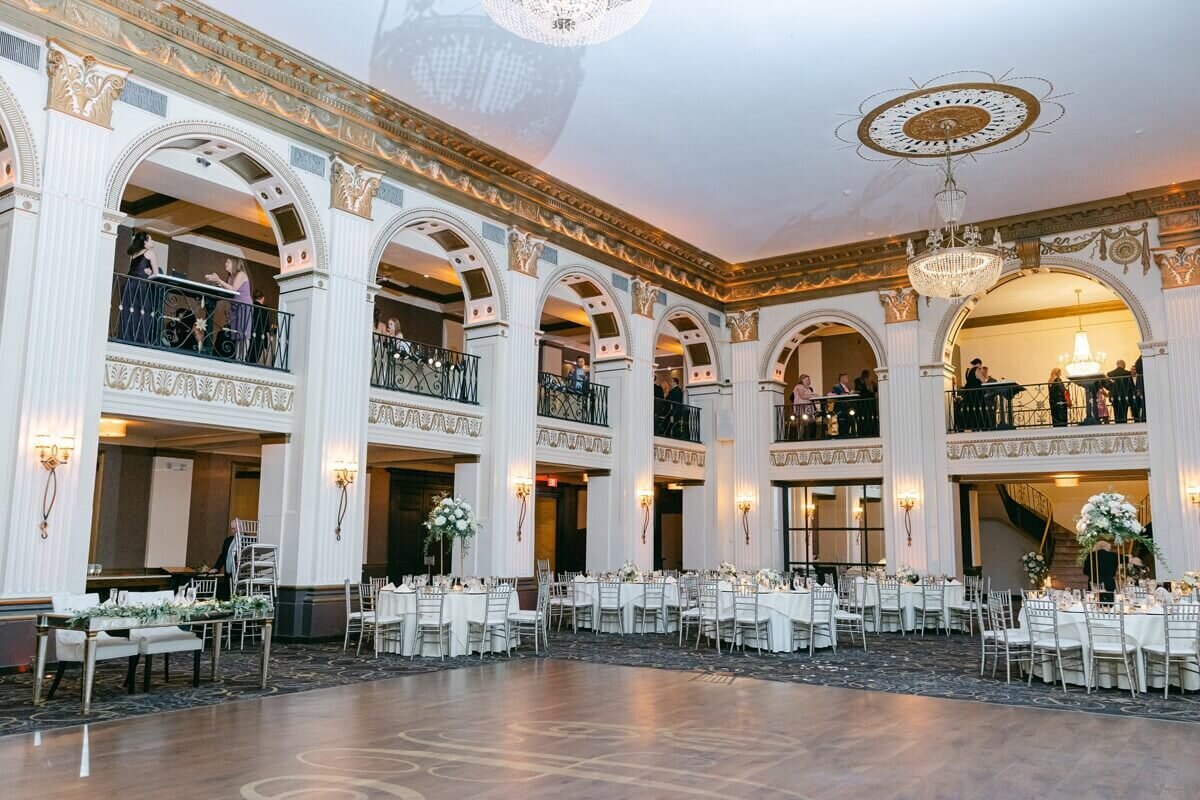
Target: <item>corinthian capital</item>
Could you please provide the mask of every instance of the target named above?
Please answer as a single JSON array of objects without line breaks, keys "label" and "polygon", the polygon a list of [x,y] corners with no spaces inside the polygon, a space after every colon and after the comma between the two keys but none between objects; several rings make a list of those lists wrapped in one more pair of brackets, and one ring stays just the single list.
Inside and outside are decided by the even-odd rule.
[{"label": "corinthian capital", "polygon": [[336,153],[331,159],[331,207],[368,219],[372,218],[372,202],[379,189],[382,173],[368,169],[361,164],[349,162]]},{"label": "corinthian capital", "polygon": [[124,87],[128,69],[101,61],[92,55],[79,53],[52,39],[48,39],[47,72],[49,79],[47,106],[51,109],[105,127],[111,125],[112,105]]},{"label": "corinthian capital", "polygon": [[879,298],[885,312],[885,323],[892,324],[918,320],[918,293],[912,287],[904,287],[894,290],[879,292]]},{"label": "corinthian capital", "polygon": [[1200,248],[1188,248],[1181,246],[1173,249],[1157,251],[1154,255],[1154,260],[1161,273],[1161,281],[1163,289],[1179,288],[1200,285]]},{"label": "corinthian capital", "polygon": [[545,241],[517,228],[511,228],[508,235],[509,251],[509,269],[533,277],[537,277],[537,264],[545,245]]},{"label": "corinthian capital", "polygon": [[633,281],[632,290],[633,309],[635,314],[652,319],[654,315],[654,306],[657,299],[660,287],[638,278]]},{"label": "corinthian capital", "polygon": [[731,312],[727,316],[727,327],[731,330],[731,343],[741,343],[758,341],[759,335],[759,309]]}]

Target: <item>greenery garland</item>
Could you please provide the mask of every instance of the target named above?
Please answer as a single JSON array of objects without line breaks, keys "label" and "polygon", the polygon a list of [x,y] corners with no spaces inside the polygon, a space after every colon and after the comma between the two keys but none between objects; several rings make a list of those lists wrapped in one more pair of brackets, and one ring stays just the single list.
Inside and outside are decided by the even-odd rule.
[{"label": "greenery garland", "polygon": [[99,605],[74,612],[69,621],[72,624],[87,622],[94,618],[130,618],[142,623],[149,623],[162,618],[171,618],[186,622],[214,617],[237,616],[264,616],[274,610],[272,600],[266,596],[236,596],[229,600],[203,600],[192,603],[169,601],[153,603],[122,605]]}]

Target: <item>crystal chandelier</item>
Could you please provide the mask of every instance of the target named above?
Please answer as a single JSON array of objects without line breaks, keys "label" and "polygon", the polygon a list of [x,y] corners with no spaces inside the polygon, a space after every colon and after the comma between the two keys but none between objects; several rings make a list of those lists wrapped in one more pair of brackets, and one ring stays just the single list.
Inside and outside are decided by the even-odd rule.
[{"label": "crystal chandelier", "polygon": [[946,145],[944,188],[934,196],[937,207],[946,227],[930,230],[926,242],[928,250],[916,255],[911,240],[907,243],[908,275],[911,284],[922,296],[954,299],[990,289],[999,278],[1003,266],[1002,241],[997,228],[990,247],[980,246],[983,237],[975,225],[959,226],[965,206],[966,192],[958,187],[954,178],[951,141],[955,122],[948,119],[942,122]]},{"label": "crystal chandelier", "polygon": [[628,30],[638,23],[650,6],[652,0],[481,0],[482,8],[498,25],[523,38],[543,44],[565,47],[585,46],[606,41]]},{"label": "crystal chandelier", "polygon": [[[1100,375],[1102,371],[1102,366],[1107,354],[1103,352],[1092,352],[1087,332],[1082,327],[1082,314],[1079,313],[1079,330],[1074,333],[1074,341],[1073,352],[1061,355],[1059,359],[1060,364],[1070,378]],[[1077,301],[1077,310],[1081,305],[1081,289],[1076,289]]]}]

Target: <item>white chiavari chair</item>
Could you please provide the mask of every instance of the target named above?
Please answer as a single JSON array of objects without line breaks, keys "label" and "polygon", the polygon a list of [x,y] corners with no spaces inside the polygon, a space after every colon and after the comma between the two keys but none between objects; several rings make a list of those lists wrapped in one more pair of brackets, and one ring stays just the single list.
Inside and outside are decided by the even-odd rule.
[{"label": "white chiavari chair", "polygon": [[921,614],[920,631],[921,635],[924,635],[931,616],[936,628],[944,628],[946,635],[949,635],[949,627],[945,607],[945,584],[941,579],[933,577],[925,577],[921,582],[917,610]]},{"label": "white chiavari chair", "polygon": [[758,653],[762,654],[762,645],[765,640],[770,648],[770,612],[759,604],[759,586],[739,586],[734,587],[734,640],[731,644],[731,652],[734,643],[739,643],[745,649],[747,634],[753,637]]},{"label": "white chiavari chair", "polygon": [[666,611],[666,599],[665,584],[663,578],[654,578],[646,580],[642,597],[634,602],[634,622],[635,632],[645,633],[645,626],[648,621],[654,624],[653,631],[657,632],[660,621],[665,625]]},{"label": "white chiavari chair", "polygon": [[622,601],[623,586],[621,582],[601,580],[597,585],[599,596],[599,617],[594,629],[597,634],[602,632],[606,618],[615,619],[619,632],[624,634],[624,617]]},{"label": "white chiavari chair", "polygon": [[506,654],[511,656],[511,647],[509,607],[513,589],[510,585],[501,584],[488,590],[482,619],[468,620],[468,649],[470,650],[478,635],[480,659],[483,660],[485,651],[490,650],[495,636],[503,637]]},{"label": "white chiavari chair", "polygon": [[357,586],[361,610],[359,640],[355,655],[360,655],[363,638],[368,635],[372,637],[374,656],[378,657],[381,641],[385,635],[390,639],[401,637],[405,620],[404,615],[383,615],[378,608],[378,588],[371,581]]},{"label": "white chiavari chair", "polygon": [[1164,642],[1147,644],[1142,647],[1148,682],[1157,665],[1161,664],[1162,668],[1164,698],[1169,697],[1170,668],[1173,663],[1178,667],[1179,686],[1182,693],[1186,684],[1185,677],[1188,673],[1200,674],[1200,604],[1167,604],[1163,606]]},{"label": "white chiavari chair", "polygon": [[417,589],[416,605],[417,609],[415,642],[413,652],[410,656],[410,661],[419,651],[423,656],[426,639],[432,637],[438,646],[439,658],[444,659],[448,647],[450,622],[444,615],[445,594],[440,587],[423,586]]},{"label": "white chiavari chair", "polygon": [[807,619],[799,618],[792,618],[793,650],[797,649],[797,644],[807,643],[810,657],[814,654],[816,637],[822,633],[828,636],[836,653],[837,644],[834,619],[834,608],[836,604],[835,591],[830,587],[816,586],[811,589],[809,615]]},{"label": "white chiavari chair", "polygon": [[519,610],[509,614],[508,619],[515,624],[518,639],[525,634],[532,634],[534,638],[535,654],[539,652],[539,643],[548,650],[548,638],[549,622],[548,603],[549,599],[548,584],[543,583],[539,585],[536,608],[532,610]]},{"label": "white chiavari chair", "polygon": [[904,608],[902,600],[902,588],[899,579],[895,577],[881,577],[876,584],[879,597],[878,618],[877,630],[882,630],[883,623],[889,618],[894,617],[901,635],[905,635],[905,627]]},{"label": "white chiavari chair", "polygon": [[1136,698],[1138,687],[1136,667],[1138,647],[1126,636],[1124,608],[1122,604],[1112,605],[1087,601],[1083,603],[1088,640],[1090,677],[1085,688],[1089,694],[1093,681],[1099,687],[1098,664],[1103,661],[1120,665],[1128,681],[1132,698]]},{"label": "white chiavari chair", "polygon": [[964,598],[961,603],[947,604],[946,608],[949,617],[947,626],[952,627],[957,623],[968,635],[973,635],[975,625],[986,603],[987,591],[990,587],[990,578],[986,579],[979,576],[966,576],[964,580]]},{"label": "white chiavari chair", "polygon": [[855,633],[861,637],[863,648],[866,652],[865,625],[865,610],[863,602],[863,593],[859,592],[856,580],[851,577],[843,577],[838,584],[838,604],[834,611],[835,629],[836,634],[840,635],[843,631],[849,634],[852,646]]},{"label": "white chiavari chair", "polygon": [[993,656],[992,678],[995,676],[1000,658],[1003,656],[1006,667],[1006,683],[1011,682],[1011,665],[1016,664],[1019,669],[1030,666],[1030,641],[1028,631],[1016,627],[1014,620],[1010,593],[1006,591],[988,592],[986,604],[986,615],[982,615],[979,621],[981,632],[981,661],[980,676],[985,673],[987,656]]},{"label": "white chiavari chair", "polygon": [[1079,664],[1085,676],[1085,683],[1089,683],[1087,660],[1084,656],[1082,641],[1060,635],[1056,603],[1052,600],[1035,599],[1026,593],[1023,605],[1030,639],[1031,665],[1027,682],[1031,685],[1035,666],[1048,662],[1052,668],[1051,683],[1055,683],[1054,668],[1058,669],[1058,677],[1062,682],[1064,692],[1068,691],[1063,665],[1065,657]]},{"label": "white chiavari chair", "polygon": [[343,652],[347,649],[351,636],[356,634],[359,638],[359,648],[361,648],[361,639],[363,628],[362,622],[364,613],[360,599],[359,584],[352,585],[349,579],[344,580],[344,597],[346,621],[343,648]]},{"label": "white chiavari chair", "polygon": [[694,627],[698,630],[700,626],[700,613],[698,596],[700,578],[696,575],[682,577],[677,584],[678,600],[679,604],[676,617],[679,625],[679,646],[681,646],[688,635],[688,629]]},{"label": "white chiavari chair", "polygon": [[716,647],[720,653],[722,631],[726,632],[732,648],[735,632],[735,614],[721,609],[721,592],[719,582],[715,581],[701,581],[699,585],[698,602],[698,621],[696,647],[698,649],[701,636],[707,635],[715,641]]}]

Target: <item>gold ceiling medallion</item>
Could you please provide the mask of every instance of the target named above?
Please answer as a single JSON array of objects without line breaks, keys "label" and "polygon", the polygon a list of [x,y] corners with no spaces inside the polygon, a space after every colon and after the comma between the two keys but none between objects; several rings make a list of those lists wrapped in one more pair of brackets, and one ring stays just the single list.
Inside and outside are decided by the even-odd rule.
[{"label": "gold ceiling medallion", "polygon": [[[856,148],[860,156],[868,160],[901,159],[913,163],[946,157],[948,141],[955,158],[1008,144],[994,153],[1022,145],[1032,132],[1041,132],[1063,115],[1064,109],[1056,100],[1051,83],[1041,78],[1001,76],[997,78],[989,73],[971,70],[948,73],[923,84],[914,84],[915,90],[890,90],[872,95],[860,104],[858,113],[838,126],[835,134],[839,139]],[[969,81],[937,84],[950,76],[975,78]],[[848,129],[853,125],[854,135],[852,139]],[[882,102],[877,102],[884,95],[891,95]]]}]

